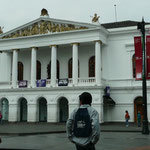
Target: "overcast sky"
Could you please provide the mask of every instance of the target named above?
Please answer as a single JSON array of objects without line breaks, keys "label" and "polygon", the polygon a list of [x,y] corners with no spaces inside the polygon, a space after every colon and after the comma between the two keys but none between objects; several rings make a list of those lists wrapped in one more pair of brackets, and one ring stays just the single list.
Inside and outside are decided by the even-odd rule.
[{"label": "overcast sky", "polygon": [[113,5],[116,5],[117,17],[117,21],[131,20],[136,21],[141,21],[142,17],[143,16],[146,22],[150,22],[150,0],[0,0],[0,26],[4,27],[3,31],[5,32],[22,25],[36,19],[40,17],[41,9],[43,8],[47,9],[50,17],[53,18],[67,20],[83,22],[90,23],[92,18],[89,16],[93,16],[95,12],[96,13],[100,16],[100,23],[116,22],[115,13],[115,6]]}]

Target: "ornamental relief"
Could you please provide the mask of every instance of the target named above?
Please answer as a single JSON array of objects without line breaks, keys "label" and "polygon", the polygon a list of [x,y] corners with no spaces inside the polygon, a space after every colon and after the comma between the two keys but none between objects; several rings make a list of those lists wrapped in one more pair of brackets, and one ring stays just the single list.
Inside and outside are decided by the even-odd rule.
[{"label": "ornamental relief", "polygon": [[41,21],[41,22],[33,24],[31,27],[28,27],[21,30],[16,31],[16,32],[11,34],[7,36],[4,36],[3,39],[10,38],[16,38],[18,37],[29,36],[41,34],[46,34],[55,32],[58,33],[56,32],[61,32],[75,30],[88,29],[88,28],[83,26],[79,27],[77,27],[71,24],[61,24],[53,23],[49,21]]}]

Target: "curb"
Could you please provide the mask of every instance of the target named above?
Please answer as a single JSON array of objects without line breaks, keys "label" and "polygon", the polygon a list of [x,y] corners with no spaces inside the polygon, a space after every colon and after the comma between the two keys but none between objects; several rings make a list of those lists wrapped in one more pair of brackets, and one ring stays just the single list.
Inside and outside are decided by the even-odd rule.
[{"label": "curb", "polygon": [[141,132],[143,131],[137,130],[101,130],[101,132]]},{"label": "curb", "polygon": [[[24,136],[33,135],[48,134],[53,134],[66,133],[66,131],[51,131],[47,132],[39,132],[25,133],[0,133],[0,135],[4,136],[2,135],[12,136],[10,135],[19,136]],[[132,132],[136,133],[139,132],[143,132],[139,130],[140,131],[136,130],[101,130],[101,132],[126,132],[127,134],[127,132],[131,133]]]},{"label": "curb", "polygon": [[9,135],[7,136],[12,135],[16,136],[14,135],[18,136],[22,136],[33,135],[48,134],[55,134],[62,133],[66,133],[66,131],[51,131],[49,132],[39,132],[25,133],[0,133],[0,135]]}]

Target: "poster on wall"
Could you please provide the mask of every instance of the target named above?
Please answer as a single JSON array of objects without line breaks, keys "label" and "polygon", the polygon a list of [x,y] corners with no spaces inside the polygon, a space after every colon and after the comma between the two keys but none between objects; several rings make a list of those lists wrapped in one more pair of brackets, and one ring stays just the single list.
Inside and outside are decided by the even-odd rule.
[{"label": "poster on wall", "polygon": [[28,81],[26,80],[21,80],[23,81],[19,81],[18,84],[19,88],[26,88],[27,86]]},{"label": "poster on wall", "polygon": [[37,83],[37,87],[46,87],[46,80],[44,79],[40,79],[42,80],[37,80],[36,85]]},{"label": "poster on wall", "polygon": [[146,53],[147,67],[147,79],[150,79],[150,36],[146,36]]},{"label": "poster on wall", "polygon": [[68,86],[68,79],[59,79],[58,82],[58,86]]},{"label": "poster on wall", "polygon": [[142,45],[141,38],[139,35],[138,37],[134,37],[134,41],[135,51],[135,56],[136,70],[136,80],[142,80]]}]

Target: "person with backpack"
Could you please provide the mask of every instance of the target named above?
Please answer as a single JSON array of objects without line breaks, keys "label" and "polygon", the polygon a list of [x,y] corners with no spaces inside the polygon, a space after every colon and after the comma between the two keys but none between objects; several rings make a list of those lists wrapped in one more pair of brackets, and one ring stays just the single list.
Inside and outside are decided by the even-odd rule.
[{"label": "person with backpack", "polygon": [[95,150],[95,145],[98,141],[100,136],[100,131],[99,116],[98,112],[92,107],[91,108],[92,98],[91,93],[85,92],[79,96],[80,103],[80,107],[75,109],[74,110],[71,114],[67,121],[66,125],[67,135],[69,140],[76,145],[76,149],[79,150]]}]

